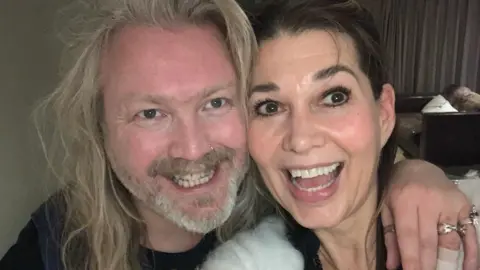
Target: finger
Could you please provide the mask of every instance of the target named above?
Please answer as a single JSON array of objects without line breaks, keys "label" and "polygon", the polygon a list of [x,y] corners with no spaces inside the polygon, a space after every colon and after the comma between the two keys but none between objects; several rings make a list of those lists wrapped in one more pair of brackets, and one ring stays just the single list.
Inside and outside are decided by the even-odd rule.
[{"label": "finger", "polygon": [[[439,248],[443,248],[451,250],[460,250],[461,243],[461,239],[459,235],[456,231],[452,231],[446,234],[440,235],[439,234],[438,240],[438,244]],[[442,223],[451,225],[456,226],[457,224],[458,217],[454,215],[442,214],[439,220],[439,224],[443,224]]]},{"label": "finger", "polygon": [[438,257],[436,270],[457,270],[458,268],[458,259],[460,252],[461,251],[455,250],[451,250],[442,248],[438,248]]},{"label": "finger", "polygon": [[402,217],[395,220],[396,234],[401,261],[401,263],[404,269],[420,269],[419,245],[420,243],[419,239],[418,216],[418,209],[414,204],[407,201],[403,206],[404,207],[394,208],[393,211],[394,216]]},{"label": "finger", "polygon": [[[469,224],[464,227],[466,228],[465,233],[462,239],[463,243],[464,256],[463,267],[464,270],[477,270],[478,264],[478,246],[476,228],[471,224]],[[470,205],[466,205],[465,207],[461,209],[458,220],[462,223],[469,220],[469,216],[471,208]]]},{"label": "finger", "polygon": [[[397,269],[400,265],[400,254],[398,249],[398,245],[395,232],[384,232],[385,244],[387,251],[387,260],[386,265],[387,269]],[[394,224],[393,217],[389,207],[383,207],[381,215],[383,227]]]},{"label": "finger", "polygon": [[422,270],[432,270],[436,269],[437,261],[438,239],[438,235],[437,226],[439,219],[439,214],[433,211],[423,210],[423,212],[420,208],[419,216],[420,250],[420,259]]}]

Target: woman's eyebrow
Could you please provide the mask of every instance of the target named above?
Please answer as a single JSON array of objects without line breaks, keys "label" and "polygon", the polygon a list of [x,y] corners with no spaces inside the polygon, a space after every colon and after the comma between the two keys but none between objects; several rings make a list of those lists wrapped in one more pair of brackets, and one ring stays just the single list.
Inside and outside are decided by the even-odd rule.
[{"label": "woman's eyebrow", "polygon": [[[332,77],[338,73],[345,72],[351,75],[358,81],[358,77],[352,69],[347,66],[343,65],[335,65],[319,70],[313,74],[313,79],[314,81],[323,80]],[[253,95],[255,93],[265,93],[280,90],[279,86],[272,82],[267,82],[269,83],[259,84],[254,86],[250,91],[249,96]]]}]

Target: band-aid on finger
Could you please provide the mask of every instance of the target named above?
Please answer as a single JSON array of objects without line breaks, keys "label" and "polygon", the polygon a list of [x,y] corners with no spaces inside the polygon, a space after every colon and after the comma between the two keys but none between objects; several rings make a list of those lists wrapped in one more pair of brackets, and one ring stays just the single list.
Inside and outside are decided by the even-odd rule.
[{"label": "band-aid on finger", "polygon": [[452,250],[444,248],[439,248],[438,250],[438,254],[437,265],[436,270],[455,270],[459,269],[458,260],[460,252],[459,250]]}]

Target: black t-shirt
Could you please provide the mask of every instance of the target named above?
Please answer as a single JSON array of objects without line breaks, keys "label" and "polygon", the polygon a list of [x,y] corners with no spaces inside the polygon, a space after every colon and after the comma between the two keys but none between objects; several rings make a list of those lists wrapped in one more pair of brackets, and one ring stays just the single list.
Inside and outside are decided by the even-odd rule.
[{"label": "black t-shirt", "polygon": [[[37,230],[33,222],[31,220],[21,232],[15,245],[11,247],[0,261],[0,270],[45,270],[41,255]],[[205,236],[200,243],[190,250],[182,253],[165,253],[151,250],[146,248],[142,250],[146,255],[154,270],[194,270],[203,263],[208,253],[214,249],[217,241],[214,233],[210,233]]]}]

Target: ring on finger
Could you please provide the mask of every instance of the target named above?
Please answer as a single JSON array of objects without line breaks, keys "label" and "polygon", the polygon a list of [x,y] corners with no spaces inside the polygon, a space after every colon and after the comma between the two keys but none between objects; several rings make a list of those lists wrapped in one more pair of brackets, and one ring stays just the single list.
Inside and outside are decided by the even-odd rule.
[{"label": "ring on finger", "polygon": [[475,225],[473,226],[478,226],[479,224],[479,218],[480,214],[477,212],[476,207],[475,205],[472,205],[472,208],[469,214],[469,218],[468,219],[472,222],[471,224]]},{"label": "ring on finger", "polygon": [[453,231],[458,231],[458,230],[457,226],[446,223],[440,223],[439,225],[438,223],[437,230],[439,235],[445,235]]},{"label": "ring on finger", "polygon": [[478,224],[478,213],[475,205],[472,205],[472,207],[468,217],[459,221],[457,224],[457,231],[458,233],[462,238],[465,237],[466,233],[467,230],[469,225],[476,226],[474,225]]},{"label": "ring on finger", "polygon": [[469,220],[468,222],[470,223],[466,223],[460,224],[460,221],[459,224],[457,226],[457,231],[458,233],[462,238],[465,237],[467,229],[469,224],[473,224],[474,223]]},{"label": "ring on finger", "polygon": [[395,233],[395,226],[392,224],[385,226],[384,229],[384,234],[391,233]]}]

